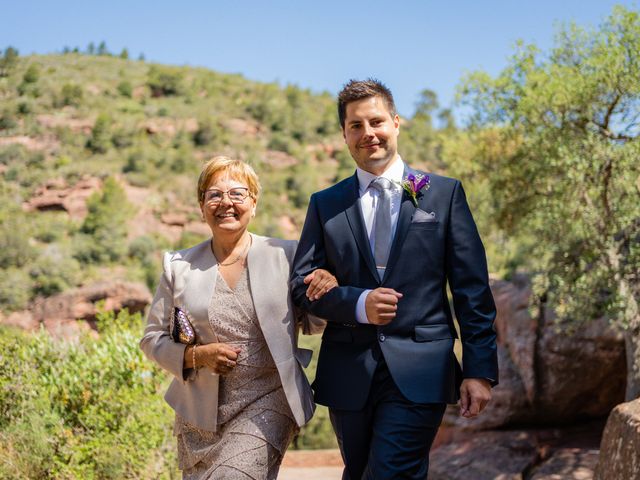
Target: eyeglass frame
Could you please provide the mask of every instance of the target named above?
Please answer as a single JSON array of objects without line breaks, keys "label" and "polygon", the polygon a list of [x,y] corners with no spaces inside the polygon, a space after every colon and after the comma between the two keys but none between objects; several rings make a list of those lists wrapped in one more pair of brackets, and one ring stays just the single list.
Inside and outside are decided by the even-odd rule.
[{"label": "eyeglass frame", "polygon": [[[234,204],[243,204],[245,200],[249,197],[254,198],[254,196],[248,187],[234,187],[226,191],[223,191],[219,189],[208,189],[203,192],[203,204],[210,204],[214,205],[222,203],[225,194],[227,195],[230,201]],[[229,194],[232,190],[245,190],[246,194],[241,201],[234,201]],[[207,192],[214,192],[212,191],[220,192],[221,196],[219,201],[215,202],[206,199]]]}]

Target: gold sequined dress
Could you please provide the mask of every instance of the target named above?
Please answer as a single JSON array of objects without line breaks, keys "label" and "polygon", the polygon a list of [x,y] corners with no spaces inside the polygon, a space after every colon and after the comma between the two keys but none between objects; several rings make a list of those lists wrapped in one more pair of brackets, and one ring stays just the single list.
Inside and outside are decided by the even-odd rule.
[{"label": "gold sequined dress", "polygon": [[218,432],[202,431],[176,414],[174,433],[177,437],[179,466],[183,472],[183,479],[248,480],[275,480],[284,452],[298,428],[285,396],[276,367],[259,325],[252,300],[246,268],[233,291],[218,272],[213,300],[210,304],[209,315],[210,322],[220,342],[230,344],[241,348],[236,367],[227,375],[220,377],[218,405]]}]

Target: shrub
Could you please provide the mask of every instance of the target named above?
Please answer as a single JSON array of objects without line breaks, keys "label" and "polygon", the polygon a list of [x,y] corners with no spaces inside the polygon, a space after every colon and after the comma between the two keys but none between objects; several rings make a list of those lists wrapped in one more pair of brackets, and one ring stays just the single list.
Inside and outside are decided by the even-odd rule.
[{"label": "shrub", "polygon": [[22,269],[12,267],[0,271],[0,309],[7,311],[12,311],[25,309],[30,298],[32,283],[28,273]]},{"label": "shrub", "polygon": [[215,138],[215,134],[210,122],[205,120],[198,123],[198,129],[194,132],[193,137],[193,141],[196,146],[205,146],[211,144]]},{"label": "shrub", "polygon": [[150,69],[148,74],[147,83],[151,91],[152,97],[173,96],[183,94],[182,78],[182,74],[175,70],[164,67],[153,66]]},{"label": "shrub", "polygon": [[92,130],[91,136],[87,142],[87,146],[93,153],[106,153],[111,145],[111,140],[110,127],[112,122],[110,117],[105,114],[100,114],[97,118]]},{"label": "shrub", "polygon": [[132,86],[130,82],[126,80],[122,80],[117,86],[117,89],[120,95],[131,99],[133,90]]},{"label": "shrub", "polygon": [[124,190],[111,176],[104,183],[102,191],[92,194],[87,201],[88,213],[81,227],[81,233],[75,236],[74,257],[81,261],[85,261],[101,263],[120,260],[127,254],[127,221],[133,213],[133,208],[126,198]]},{"label": "shrub", "polygon": [[55,254],[43,255],[29,268],[29,274],[32,281],[32,291],[33,295],[49,296],[60,293],[69,288],[76,286],[80,275],[80,265],[76,260],[65,255]]},{"label": "shrub", "polygon": [[0,131],[3,130],[10,130],[14,129],[18,125],[13,116],[8,112],[3,112],[0,116]]},{"label": "shrub", "polygon": [[40,73],[40,69],[39,65],[35,64],[31,64],[24,73],[22,82],[25,84],[31,84],[36,83],[39,79]]},{"label": "shrub", "polygon": [[120,149],[128,147],[134,144],[134,137],[133,132],[129,131],[124,128],[120,128],[114,132],[111,138],[111,142],[115,147]]},{"label": "shrub", "polygon": [[22,268],[36,258],[36,250],[29,240],[31,236],[31,230],[24,215],[14,211],[6,211],[0,213],[0,264],[3,268],[14,267]]},{"label": "shrub", "polygon": [[81,104],[83,97],[83,91],[81,86],[76,84],[68,83],[62,86],[58,103],[58,106],[73,106],[77,107]]},{"label": "shrub", "polygon": [[124,310],[116,315],[112,312],[99,313],[100,338],[85,336],[78,343],[54,342],[45,332],[29,336],[3,330],[0,338],[0,457],[11,458],[11,462],[0,462],[0,478],[76,479],[177,478],[171,426],[173,414],[160,395],[168,377],[159,368],[145,359],[138,346],[143,322],[139,314],[133,315]]},{"label": "shrub", "polygon": [[18,104],[17,109],[17,113],[21,115],[26,115],[32,113],[33,110],[31,105],[29,102],[23,101]]}]

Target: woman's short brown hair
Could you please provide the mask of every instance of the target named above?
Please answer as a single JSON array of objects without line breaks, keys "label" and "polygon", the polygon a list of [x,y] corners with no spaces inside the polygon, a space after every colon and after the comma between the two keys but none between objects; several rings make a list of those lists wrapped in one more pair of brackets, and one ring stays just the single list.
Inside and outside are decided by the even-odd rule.
[{"label": "woman's short brown hair", "polygon": [[246,184],[252,197],[257,200],[259,196],[261,188],[258,177],[253,168],[248,164],[240,160],[233,159],[226,156],[216,156],[207,161],[202,168],[198,181],[197,188],[198,200],[201,205],[204,200],[204,195],[212,180],[216,176],[221,174],[226,175],[230,178],[240,181]]}]

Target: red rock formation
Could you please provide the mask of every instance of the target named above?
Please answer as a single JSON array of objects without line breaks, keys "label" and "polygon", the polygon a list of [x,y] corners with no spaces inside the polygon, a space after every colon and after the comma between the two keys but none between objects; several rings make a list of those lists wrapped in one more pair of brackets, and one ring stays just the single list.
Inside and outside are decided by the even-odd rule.
[{"label": "red rock formation", "polygon": [[595,418],[605,416],[624,398],[626,368],[623,337],[610,327],[606,319],[596,319],[575,327],[573,333],[566,328],[558,330],[552,310],[546,308],[540,318],[532,318],[527,309],[531,292],[527,278],[521,277],[512,282],[498,281],[491,283],[498,311],[496,323],[500,369],[500,383],[493,391],[493,400],[482,415],[470,421],[459,417],[455,408],[450,408],[445,417],[445,423],[471,429],[485,429],[517,424],[567,424],[586,417]]},{"label": "red rock formation", "polygon": [[595,480],[623,480],[640,479],[640,398],[636,400],[618,405],[611,413],[607,422],[602,439],[599,459],[595,474]]},{"label": "red rock formation", "polygon": [[97,310],[96,305],[99,301],[104,301],[104,309],[118,311],[126,307],[131,313],[142,312],[151,301],[151,294],[145,285],[137,283],[118,281],[106,281],[88,285],[46,298],[37,300],[28,311],[16,312],[10,315],[4,320],[3,324],[11,325],[31,331],[38,329],[41,325],[54,336],[64,338],[75,338],[82,332],[94,328]]}]

